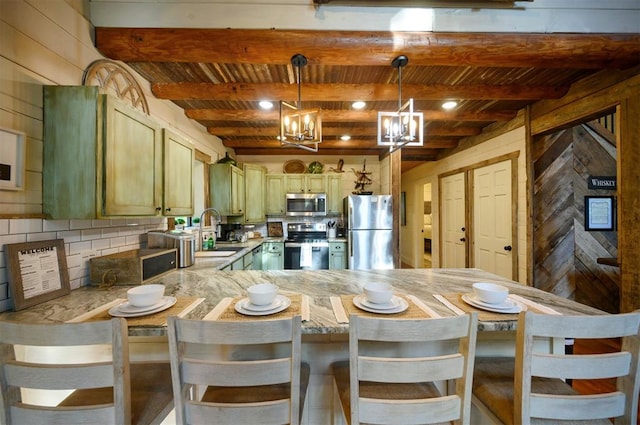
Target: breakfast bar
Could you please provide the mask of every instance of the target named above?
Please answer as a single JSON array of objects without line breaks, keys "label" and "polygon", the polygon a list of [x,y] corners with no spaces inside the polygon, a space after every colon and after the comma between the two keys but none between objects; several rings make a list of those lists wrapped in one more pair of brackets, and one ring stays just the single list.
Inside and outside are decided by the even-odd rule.
[{"label": "breakfast bar", "polygon": [[[247,288],[257,283],[268,282],[278,285],[279,293],[294,299],[305,299],[302,325],[303,341],[303,360],[311,365],[311,383],[305,409],[306,424],[328,423],[334,414],[332,377],[328,366],[332,361],[348,359],[348,322],[338,317],[335,300],[341,300],[346,312],[352,307],[343,301],[361,293],[365,282],[385,282],[392,285],[396,294],[407,299],[413,309],[435,317],[460,314],[461,303],[456,307],[453,296],[470,292],[473,283],[481,281],[498,283],[509,288],[510,294],[521,301],[523,308],[531,308],[551,314],[606,314],[601,311],[497,276],[478,269],[407,269],[385,270],[292,270],[270,271],[221,271],[205,262],[196,262],[195,266],[165,275],[154,282],[166,285],[165,295],[176,298],[181,309],[173,310],[184,317],[197,319],[210,318],[217,307],[225,300],[230,309],[237,300],[245,296]],[[73,291],[68,295],[19,311],[0,313],[0,320],[49,323],[77,321],[99,313],[105,315],[108,307],[126,299],[126,293],[130,286],[112,286],[107,288],[85,287]],[[479,313],[479,327],[477,356],[494,355],[513,355],[517,314]],[[129,328],[132,358],[167,359],[165,318],[155,323],[138,323],[132,317]],[[564,350],[563,343],[550,344],[550,350]],[[402,318],[401,313],[387,316]]]}]

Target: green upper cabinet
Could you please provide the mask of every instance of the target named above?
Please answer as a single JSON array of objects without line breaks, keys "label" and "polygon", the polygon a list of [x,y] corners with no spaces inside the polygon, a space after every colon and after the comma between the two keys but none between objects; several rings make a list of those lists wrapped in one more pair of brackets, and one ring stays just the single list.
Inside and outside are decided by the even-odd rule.
[{"label": "green upper cabinet", "polygon": [[244,189],[245,204],[244,222],[248,224],[263,223],[266,221],[265,210],[265,197],[266,199],[265,183],[266,167],[250,164],[244,164],[243,169],[244,173],[245,191]]},{"label": "green upper cabinet", "polygon": [[43,210],[50,219],[88,219],[133,216],[137,217],[161,215],[162,210],[162,138],[160,126],[147,116],[124,102],[99,92],[96,86],[45,86],[44,93],[43,192]]},{"label": "green upper cabinet", "polygon": [[285,174],[286,193],[321,193],[326,192],[326,176],[319,174]]},{"label": "green upper cabinet", "polygon": [[193,184],[193,173],[194,151],[193,145],[189,141],[170,130],[164,128],[163,135],[164,171],[163,215],[168,216],[192,216],[194,207]]},{"label": "green upper cabinet", "polygon": [[266,215],[285,215],[285,197],[286,193],[285,182],[285,174],[266,174]]},{"label": "green upper cabinet", "polygon": [[341,174],[331,174],[327,176],[326,190],[327,196],[327,214],[338,214],[342,212],[343,206],[342,178]]},{"label": "green upper cabinet", "polygon": [[244,179],[243,170],[229,163],[218,163],[210,165],[210,193],[211,207],[215,208],[221,215],[228,216],[239,216],[244,214],[245,205],[244,190]]}]

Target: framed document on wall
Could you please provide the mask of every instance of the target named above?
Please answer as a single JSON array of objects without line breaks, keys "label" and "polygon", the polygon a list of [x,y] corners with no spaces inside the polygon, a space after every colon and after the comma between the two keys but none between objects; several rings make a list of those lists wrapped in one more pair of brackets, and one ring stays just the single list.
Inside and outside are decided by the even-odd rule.
[{"label": "framed document on wall", "polygon": [[6,245],[7,260],[10,286],[14,303],[14,310],[20,310],[70,293],[70,287],[64,243],[63,239],[13,244]]},{"label": "framed document on wall", "polygon": [[585,230],[590,231],[613,231],[615,228],[615,200],[613,196],[585,196]]}]

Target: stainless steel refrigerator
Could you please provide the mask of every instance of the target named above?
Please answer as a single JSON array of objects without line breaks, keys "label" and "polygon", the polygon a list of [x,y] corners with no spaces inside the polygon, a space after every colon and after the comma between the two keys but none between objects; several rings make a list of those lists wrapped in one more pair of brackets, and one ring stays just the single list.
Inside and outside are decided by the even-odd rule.
[{"label": "stainless steel refrigerator", "polygon": [[350,269],[394,269],[392,241],[393,212],[391,195],[350,195],[344,198],[344,212],[347,218],[346,222],[348,245],[348,263]]}]

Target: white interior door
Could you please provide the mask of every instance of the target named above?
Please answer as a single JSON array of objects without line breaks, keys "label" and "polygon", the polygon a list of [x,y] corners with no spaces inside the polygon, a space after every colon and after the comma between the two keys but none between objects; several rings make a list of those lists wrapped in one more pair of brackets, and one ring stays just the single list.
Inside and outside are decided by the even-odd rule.
[{"label": "white interior door", "polygon": [[473,195],[473,266],[513,280],[513,257],[514,253],[512,239],[512,191],[511,160],[498,163],[474,170]]},{"label": "white interior door", "polygon": [[441,223],[440,223],[442,243],[441,261],[441,267],[448,268],[462,268],[467,267],[466,244],[466,237],[465,210],[466,206],[465,197],[465,180],[464,173],[457,174],[445,177],[440,180],[441,194]]}]

